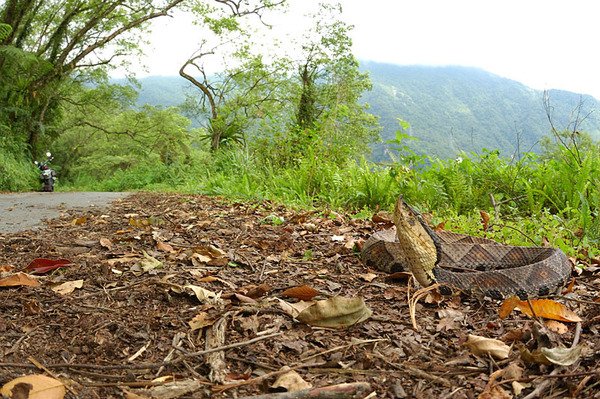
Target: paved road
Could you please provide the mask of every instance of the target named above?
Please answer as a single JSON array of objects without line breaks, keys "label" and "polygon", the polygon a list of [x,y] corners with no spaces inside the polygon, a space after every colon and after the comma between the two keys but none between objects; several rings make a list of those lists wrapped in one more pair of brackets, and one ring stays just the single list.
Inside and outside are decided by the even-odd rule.
[{"label": "paved road", "polygon": [[69,209],[97,207],[105,207],[115,200],[129,195],[129,193],[117,192],[55,192],[51,193],[37,192],[0,194],[0,233],[11,233],[43,227],[43,220],[59,217],[61,211]]}]

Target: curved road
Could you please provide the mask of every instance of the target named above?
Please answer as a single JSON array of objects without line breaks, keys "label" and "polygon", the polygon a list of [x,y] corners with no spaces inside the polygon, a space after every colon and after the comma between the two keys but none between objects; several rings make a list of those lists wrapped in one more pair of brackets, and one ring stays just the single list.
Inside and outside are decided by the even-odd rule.
[{"label": "curved road", "polygon": [[43,227],[43,220],[59,217],[61,210],[95,207],[102,208],[106,207],[113,201],[131,194],[124,192],[54,192],[50,193],[40,192],[27,192],[23,193],[14,193],[0,194],[0,234],[11,233]]}]

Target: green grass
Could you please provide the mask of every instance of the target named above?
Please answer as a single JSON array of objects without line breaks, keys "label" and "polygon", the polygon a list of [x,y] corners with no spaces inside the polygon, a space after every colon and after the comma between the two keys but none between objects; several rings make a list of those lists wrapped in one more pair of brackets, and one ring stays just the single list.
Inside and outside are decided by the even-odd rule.
[{"label": "green grass", "polygon": [[[463,154],[460,159],[445,160],[421,158],[376,165],[364,159],[340,164],[317,157],[309,151],[294,163],[283,167],[263,152],[254,152],[246,148],[232,148],[213,153],[195,148],[185,162],[166,165],[156,157],[149,157],[123,168],[115,166],[103,175],[98,173],[103,167],[88,171],[85,167],[78,168],[70,181],[59,180],[58,190],[75,189],[113,191],[147,190],[152,191],[174,191],[222,196],[238,200],[270,200],[297,208],[344,210],[366,218],[378,209],[390,211],[399,194],[418,208],[433,215],[432,223],[445,223],[446,228],[475,235],[484,235],[502,242],[520,245],[540,245],[546,242],[561,248],[570,255],[587,252],[591,256],[598,256],[600,243],[600,152],[596,146],[581,152],[581,157],[575,161],[568,149],[559,147],[543,156],[528,154],[517,161],[501,157],[494,150],[478,154]],[[6,190],[30,189],[37,186],[37,177],[30,167],[0,153],[1,187]],[[489,230],[484,232],[480,220],[480,210],[492,215]]]}]

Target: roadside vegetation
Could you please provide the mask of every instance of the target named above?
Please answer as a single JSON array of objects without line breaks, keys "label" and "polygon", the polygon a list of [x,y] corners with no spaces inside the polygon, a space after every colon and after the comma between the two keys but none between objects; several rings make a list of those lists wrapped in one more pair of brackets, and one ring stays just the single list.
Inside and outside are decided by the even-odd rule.
[{"label": "roadside vegetation", "polygon": [[[0,9],[0,177],[0,191],[36,190],[38,183],[33,161],[48,149],[55,155],[60,190],[131,190],[174,191],[215,195],[241,200],[270,200],[296,207],[345,210],[366,218],[379,209],[389,210],[399,194],[432,216],[430,222],[453,230],[490,237],[508,243],[558,246],[570,255],[600,256],[600,145],[578,129],[581,115],[564,128],[549,127],[542,153],[520,153],[509,159],[493,149],[461,154],[455,159],[442,159],[414,153],[407,144],[413,138],[407,134],[408,125],[401,120],[395,140],[385,143],[389,161],[380,163],[369,162],[369,146],[379,140],[379,123],[359,98],[371,86],[368,76],[360,71],[351,50],[350,27],[339,20],[339,8],[324,5],[304,41],[282,44],[274,60],[264,56],[252,41],[255,25],[246,22],[279,6],[279,2],[261,1],[233,14],[211,2],[164,1],[161,6],[132,3],[130,8],[109,9],[112,2],[98,3],[98,16],[84,12],[79,1],[68,2],[72,8],[62,21],[45,20],[63,5],[55,1],[40,2],[41,12],[25,7],[19,13],[10,7],[22,7],[21,2],[8,1]],[[198,92],[179,107],[135,107],[135,89],[110,83],[108,76],[114,55],[98,52],[110,42],[117,54],[138,49],[136,39],[145,32],[147,17],[181,7],[196,13],[209,32],[195,54],[179,70]],[[203,69],[205,60],[220,57],[222,73],[212,74]],[[116,32],[126,26],[128,35],[118,42],[98,32]],[[204,121],[200,128],[192,128],[191,117]],[[294,57],[283,49],[295,48]]]}]

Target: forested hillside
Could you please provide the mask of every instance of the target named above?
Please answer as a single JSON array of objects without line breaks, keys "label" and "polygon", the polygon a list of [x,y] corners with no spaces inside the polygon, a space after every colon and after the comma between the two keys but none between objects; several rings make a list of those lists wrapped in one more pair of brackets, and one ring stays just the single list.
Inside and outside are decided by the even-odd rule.
[{"label": "forested hillside", "polygon": [[[548,135],[550,126],[543,103],[543,92],[529,88],[522,84],[475,68],[454,67],[400,66],[368,62],[361,65],[369,72],[374,88],[362,96],[371,106],[371,111],[380,117],[384,139],[390,139],[398,126],[397,117],[407,121],[411,126],[410,133],[421,140],[410,145],[418,152],[446,157],[455,156],[459,151],[480,152],[482,148],[497,149],[509,156],[519,151],[541,150],[537,144],[542,136]],[[559,128],[570,128],[575,120],[573,113],[582,100],[584,113],[594,110],[600,110],[600,103],[594,97],[550,89],[549,94],[554,124]],[[593,114],[579,127],[593,136],[600,137],[600,120],[597,114]],[[383,158],[383,146],[377,144],[374,155],[376,159]]]},{"label": "forested hillside", "polygon": [[[384,142],[394,138],[395,132],[399,129],[398,118],[407,121],[410,125],[409,133],[419,139],[408,144],[417,153],[446,158],[455,156],[460,152],[480,152],[484,148],[491,150],[498,149],[504,155],[511,156],[517,152],[540,151],[539,139],[549,134],[551,127],[544,106],[544,92],[529,88],[521,83],[492,74],[479,69],[464,67],[401,66],[362,61],[361,68],[369,73],[373,86],[371,90],[364,93],[361,99],[370,105],[370,112],[378,117],[382,127],[381,135]],[[549,90],[549,96],[552,108],[552,118],[557,128],[571,128],[575,118],[574,112],[581,105],[582,114],[591,113],[579,128],[594,137],[600,137],[600,115],[593,110],[600,110],[600,102],[591,96],[557,90]],[[138,104],[169,106],[181,104],[185,99],[185,93],[192,93],[190,86],[183,78],[154,76],[139,79],[140,86]],[[374,143],[372,159],[378,161],[386,159],[385,150],[387,146],[383,143]]]}]

